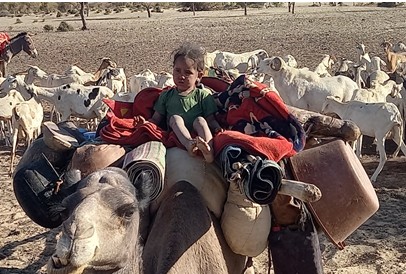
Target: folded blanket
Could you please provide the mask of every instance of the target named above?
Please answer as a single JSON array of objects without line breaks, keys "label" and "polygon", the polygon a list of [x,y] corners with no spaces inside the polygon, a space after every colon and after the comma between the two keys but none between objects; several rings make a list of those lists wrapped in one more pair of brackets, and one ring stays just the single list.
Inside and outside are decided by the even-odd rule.
[{"label": "folded blanket", "polygon": [[138,175],[139,177],[142,172],[147,173],[148,176],[151,176],[153,185],[151,187],[151,201],[155,199],[159,196],[163,189],[164,183],[165,165],[165,161],[166,149],[163,143],[155,141],[150,141],[138,146],[130,152],[126,154],[123,165],[123,168],[127,173],[130,179],[133,183],[137,182]]},{"label": "folded blanket", "polygon": [[284,137],[280,136],[274,138],[270,138],[266,136],[258,137],[248,135],[237,131],[231,130],[227,130],[223,132],[216,135],[213,140],[213,145],[216,158],[221,152],[222,154],[223,149],[229,145],[237,146],[244,150],[249,154],[261,156],[262,158],[276,161],[280,161],[282,158],[294,156],[296,152],[293,149],[293,144],[287,141]]},{"label": "folded blanket", "polygon": [[264,160],[260,157],[251,155],[237,146],[233,146],[229,145],[224,148],[219,158],[224,178],[228,181],[233,181],[238,183],[240,189],[250,201],[260,204],[270,204],[275,198],[277,193],[280,188],[283,174],[281,167],[274,161],[270,160]]}]

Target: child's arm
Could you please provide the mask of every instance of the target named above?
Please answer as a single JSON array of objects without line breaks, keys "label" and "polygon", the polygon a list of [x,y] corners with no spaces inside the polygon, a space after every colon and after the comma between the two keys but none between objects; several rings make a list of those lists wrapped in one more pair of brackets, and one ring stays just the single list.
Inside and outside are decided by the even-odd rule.
[{"label": "child's arm", "polygon": [[153,123],[157,125],[159,125],[162,120],[163,116],[163,114],[162,116],[159,112],[155,111],[153,115],[148,121]]},{"label": "child's arm", "polygon": [[211,129],[216,133],[223,130],[215,118],[214,114],[212,114],[208,116],[207,115],[206,119],[210,129]]}]

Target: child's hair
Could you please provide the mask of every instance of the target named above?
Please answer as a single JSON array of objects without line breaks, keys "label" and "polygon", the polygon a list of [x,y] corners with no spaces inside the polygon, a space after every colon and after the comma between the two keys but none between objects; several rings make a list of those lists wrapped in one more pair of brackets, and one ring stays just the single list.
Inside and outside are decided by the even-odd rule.
[{"label": "child's hair", "polygon": [[186,57],[194,61],[197,69],[200,72],[204,71],[205,68],[204,57],[206,53],[206,50],[202,47],[195,43],[189,42],[185,42],[178,48],[172,52],[173,58],[173,65],[175,65],[175,61],[180,57]]}]

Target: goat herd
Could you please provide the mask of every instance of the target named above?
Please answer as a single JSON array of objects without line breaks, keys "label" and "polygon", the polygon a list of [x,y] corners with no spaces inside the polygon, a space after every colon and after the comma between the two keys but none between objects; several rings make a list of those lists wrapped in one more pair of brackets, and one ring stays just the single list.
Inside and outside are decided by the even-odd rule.
[{"label": "goat herd", "polygon": [[[343,58],[337,61],[334,56],[324,55],[320,63],[313,71],[308,68],[297,68],[297,62],[292,55],[280,57],[269,57],[267,52],[263,49],[238,54],[221,51],[207,52],[205,60],[207,74],[211,76],[220,74],[233,80],[241,74],[246,74],[253,80],[263,82],[280,95],[286,104],[303,109],[325,114],[334,113],[342,119],[350,120],[357,124],[362,134],[375,138],[380,158],[379,164],[370,180],[375,182],[387,159],[385,149],[385,138],[392,138],[398,146],[393,156],[397,155],[400,149],[406,156],[406,148],[404,143],[405,91],[403,84],[403,75],[406,71],[406,46],[401,42],[393,46],[388,42],[383,42],[382,46],[388,60],[382,60],[379,56],[370,57],[363,44],[358,44],[355,49],[359,59],[352,61]],[[141,89],[152,86],[161,88],[174,85],[172,74],[165,72],[155,73],[148,69],[130,77],[129,86],[123,68],[118,68],[116,63],[109,58],[104,58],[99,68],[94,74],[86,72],[76,66],[71,66],[62,74],[49,74],[35,66],[31,66],[26,70],[0,79],[0,114],[1,126],[0,137],[7,145],[12,147],[11,160],[9,173],[12,174],[18,135],[23,132],[28,146],[40,133],[44,115],[41,99],[52,104],[51,120],[56,110],[56,122],[65,121],[72,116],[88,120],[88,129],[94,129],[98,121],[106,115],[107,108],[101,99],[110,98],[120,101],[132,102]],[[362,136],[354,146],[359,157],[361,156]],[[333,71],[334,63],[338,63],[337,70]],[[381,65],[386,67],[387,72],[381,70]]]}]

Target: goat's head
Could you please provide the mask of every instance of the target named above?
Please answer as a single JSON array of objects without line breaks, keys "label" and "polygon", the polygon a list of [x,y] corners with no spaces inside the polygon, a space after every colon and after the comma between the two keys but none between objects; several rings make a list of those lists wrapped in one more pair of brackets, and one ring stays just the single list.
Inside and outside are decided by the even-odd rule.
[{"label": "goat's head", "polygon": [[0,84],[0,94],[5,94],[9,92],[10,90],[15,89],[16,89],[18,85],[18,81],[16,77],[12,75],[7,76],[9,77],[4,78],[6,79]]},{"label": "goat's head", "polygon": [[322,64],[326,67],[326,68],[331,69],[331,68],[334,64],[334,60],[332,59],[331,55],[323,54]]},{"label": "goat's head", "polygon": [[265,74],[269,73],[270,67],[270,65],[272,58],[267,58],[265,59],[260,61],[257,68],[255,69],[254,73],[265,73]]},{"label": "goat's head", "polygon": [[117,68],[117,64],[113,61],[112,62],[111,58],[106,57],[102,59],[102,62],[99,69],[105,69],[109,67]]},{"label": "goat's head", "polygon": [[392,48],[392,44],[387,40],[384,40],[381,44],[380,46],[386,51],[387,50]]},{"label": "goat's head", "polygon": [[356,48],[357,53],[361,55],[364,55],[366,53],[365,50],[365,45],[362,43],[357,43]]},{"label": "goat's head", "polygon": [[39,68],[38,66],[29,66],[29,69],[27,70],[28,74],[31,73],[36,76],[40,78],[43,78],[47,76],[47,73]]},{"label": "goat's head", "polygon": [[256,55],[260,61],[261,60],[262,60],[269,57],[268,53],[264,50],[259,51]]},{"label": "goat's head", "polygon": [[330,113],[333,113],[331,109],[331,103],[335,102],[339,102],[340,100],[340,98],[336,96],[327,96],[324,101],[323,105],[322,106],[321,113],[326,115]]}]

